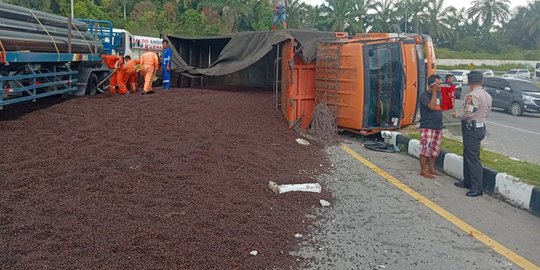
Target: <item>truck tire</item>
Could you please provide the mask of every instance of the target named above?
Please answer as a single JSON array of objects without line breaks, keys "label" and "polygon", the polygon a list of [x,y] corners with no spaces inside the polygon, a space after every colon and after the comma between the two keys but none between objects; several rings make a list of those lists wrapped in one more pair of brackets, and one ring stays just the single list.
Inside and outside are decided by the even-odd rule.
[{"label": "truck tire", "polygon": [[97,85],[99,82],[98,76],[94,73],[93,72],[90,76],[86,85],[86,89],[85,94],[88,95],[96,95],[97,91]]}]

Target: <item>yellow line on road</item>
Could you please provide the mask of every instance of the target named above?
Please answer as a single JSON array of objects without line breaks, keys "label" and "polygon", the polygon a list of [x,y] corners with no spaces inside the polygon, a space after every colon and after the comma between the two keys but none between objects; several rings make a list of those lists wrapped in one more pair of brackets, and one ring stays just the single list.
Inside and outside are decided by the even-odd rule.
[{"label": "yellow line on road", "polygon": [[534,264],[491,238],[473,227],[438,205],[412,189],[402,182],[357,153],[349,147],[345,145],[341,145],[341,148],[355,158],[360,162],[383,177],[385,179],[409,195],[435,212],[461,229],[508,259],[518,266],[528,270],[540,270],[540,268]]}]

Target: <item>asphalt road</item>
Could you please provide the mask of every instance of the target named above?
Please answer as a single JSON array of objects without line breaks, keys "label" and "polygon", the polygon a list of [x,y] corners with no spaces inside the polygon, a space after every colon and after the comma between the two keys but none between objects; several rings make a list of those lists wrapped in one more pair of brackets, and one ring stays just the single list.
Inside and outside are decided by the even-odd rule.
[{"label": "asphalt road", "polygon": [[[369,168],[339,147],[332,147],[327,150],[329,160],[334,166],[329,174],[320,176],[320,181],[324,188],[329,190],[336,199],[332,206],[318,209],[314,216],[308,218],[319,217],[313,226],[315,230],[311,233],[302,236],[299,250],[292,253],[307,260],[304,269],[397,269],[401,270],[438,269],[521,269],[518,265],[473,237],[468,231],[462,230],[450,222],[447,216],[439,215],[405,192],[388,181],[380,174]],[[403,183],[455,216],[535,265],[540,265],[540,218],[487,195],[475,198],[469,198],[464,195],[466,190],[453,186],[454,179],[447,176],[439,176],[432,181],[420,177],[418,160],[405,154],[376,152],[364,149],[358,139],[345,137],[345,144],[354,151]]]},{"label": "asphalt road", "polygon": [[[521,116],[517,117],[505,112],[502,109],[494,108],[487,122],[487,129],[488,133],[482,144],[484,148],[522,160],[540,164],[540,114],[525,113]],[[461,110],[462,100],[456,102],[456,108]],[[466,85],[463,90],[463,97],[470,91]]]}]

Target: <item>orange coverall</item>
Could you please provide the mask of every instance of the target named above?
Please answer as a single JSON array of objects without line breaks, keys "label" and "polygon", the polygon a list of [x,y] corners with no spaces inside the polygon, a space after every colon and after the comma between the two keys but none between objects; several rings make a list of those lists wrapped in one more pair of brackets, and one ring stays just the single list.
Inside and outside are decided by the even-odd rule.
[{"label": "orange coverall", "polygon": [[140,60],[128,60],[124,65],[124,70],[125,74],[124,79],[124,84],[127,85],[128,81],[131,88],[130,92],[134,94],[137,90],[137,66],[140,62]]},{"label": "orange coverall", "polygon": [[148,92],[152,90],[152,86],[153,78],[154,75],[156,70],[158,69],[159,63],[158,57],[156,53],[149,51],[148,51],[141,55],[140,63],[141,67],[142,74],[143,73],[145,81],[143,90],[145,91],[143,92]]},{"label": "orange coverall", "polygon": [[123,77],[124,73],[122,69],[123,62],[123,58],[121,56],[111,55],[107,55],[103,58],[105,63],[109,68],[113,70],[113,74],[110,78],[110,82],[109,89],[113,95],[116,91],[116,87],[118,84],[119,88],[119,94],[123,94],[127,93],[127,90],[123,81]]}]

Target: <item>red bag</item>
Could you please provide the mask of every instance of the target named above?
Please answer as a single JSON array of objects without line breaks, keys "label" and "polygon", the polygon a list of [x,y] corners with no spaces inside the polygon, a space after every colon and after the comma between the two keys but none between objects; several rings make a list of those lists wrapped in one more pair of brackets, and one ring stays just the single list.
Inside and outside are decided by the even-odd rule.
[{"label": "red bag", "polygon": [[455,99],[455,90],[456,86],[454,84],[450,84],[444,83],[441,88],[441,94],[442,98],[441,105],[441,110],[445,111],[446,110],[450,110],[454,109]]}]

